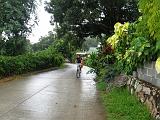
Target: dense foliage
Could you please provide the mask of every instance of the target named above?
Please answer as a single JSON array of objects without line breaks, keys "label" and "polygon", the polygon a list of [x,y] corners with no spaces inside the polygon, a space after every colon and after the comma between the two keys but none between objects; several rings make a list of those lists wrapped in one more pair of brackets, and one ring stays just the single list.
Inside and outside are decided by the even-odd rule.
[{"label": "dense foliage", "polygon": [[[150,54],[153,58],[154,55],[156,59],[160,54],[159,55],[160,51],[160,20],[159,22],[160,16],[160,10],[159,12],[160,5],[160,1],[158,0],[149,0],[151,1],[145,0],[140,0],[139,2],[139,6],[140,10],[142,13],[142,17],[139,19],[142,20],[138,23],[137,30],[138,31],[140,36],[144,36],[148,38],[152,44],[153,46],[151,50],[150,48]],[[159,58],[157,61],[156,67],[159,68],[160,68],[160,64],[158,64]]]},{"label": "dense foliage", "polygon": [[1,78],[7,76],[18,74],[20,74],[32,71],[48,68],[52,67],[56,67],[60,66],[63,62],[63,58],[61,54],[57,53],[54,49],[50,48],[49,49],[42,51],[34,53],[27,54],[23,55],[16,56],[14,57],[0,56],[0,76]]},{"label": "dense foliage", "polygon": [[48,3],[46,8],[49,13],[53,14],[52,24],[56,23],[58,27],[60,30],[61,34],[64,34],[69,31],[72,33],[76,34],[78,37],[83,38],[92,35],[100,35],[103,33],[109,35],[113,32],[113,27],[116,22],[123,22],[121,23],[128,21],[135,21],[137,18],[139,14],[137,7],[137,0],[111,0],[113,1],[107,0],[50,0],[52,1]]},{"label": "dense foliage", "polygon": [[77,49],[74,45],[73,47],[73,43],[72,45],[70,41],[69,43],[67,39],[70,39],[66,36],[60,39],[56,39],[51,46],[53,48],[58,52],[60,53],[67,59],[71,62],[74,62],[74,59],[73,61],[75,54],[75,53]]},{"label": "dense foliage", "polygon": [[137,22],[131,24],[127,23],[123,25],[119,23],[118,22],[115,26],[115,34],[107,40],[112,46],[114,50],[114,54],[116,57],[116,66],[120,68],[119,71],[123,72],[127,74],[132,74],[133,71],[139,66],[144,64],[144,62],[155,60],[157,59],[159,54],[160,48],[160,35],[159,37],[160,32],[159,23],[160,25],[159,16],[159,11],[160,1],[158,0],[150,0],[152,1],[144,0],[140,0],[139,3],[139,7],[142,14],[142,15]]},{"label": "dense foliage", "polygon": [[107,81],[113,79],[115,75],[120,74],[127,74],[131,75],[131,74],[138,69],[136,68],[144,64],[144,62],[150,61],[156,58],[157,58],[156,54],[153,54],[153,48],[155,47],[151,40],[144,36],[139,36],[139,33],[137,33],[137,23],[126,23],[124,24],[118,23],[114,25],[114,29],[115,27],[114,34],[106,40],[106,45],[100,50],[101,52],[93,58],[93,54],[88,60],[89,66],[93,67],[95,72],[98,76],[98,79]]},{"label": "dense foliage", "polygon": [[35,43],[32,45],[32,49],[34,52],[43,50],[47,49],[50,45],[52,45],[55,40],[56,39],[54,34],[52,33],[51,32],[48,36],[42,37],[39,39],[39,42]]},{"label": "dense foliage", "polygon": [[34,44],[30,46],[32,46],[32,51],[34,52],[44,50],[50,47],[54,49],[58,52],[62,54],[65,58],[72,62],[73,60],[73,58],[75,55],[76,50],[80,48],[76,38],[77,37],[69,33],[66,33],[63,37],[59,38],[58,38],[56,34],[50,33],[49,32],[48,36],[43,37],[39,40],[40,41]]},{"label": "dense foliage", "polygon": [[36,4],[35,0],[0,0],[0,52],[1,54],[10,55],[14,56],[15,55],[23,54],[26,50],[27,46],[26,48],[28,42],[26,38],[29,32],[30,33],[31,31],[31,27],[32,27],[34,23],[34,21],[32,25],[30,21],[32,19],[36,21],[36,16],[34,19],[33,15],[35,12]]},{"label": "dense foliage", "polygon": [[[145,0],[140,0],[139,3],[139,7],[142,13],[142,17],[140,23],[139,27],[138,25],[138,30],[141,31],[141,36],[142,35],[146,33],[147,34],[151,37],[153,41],[156,40],[157,42],[157,49],[160,49],[160,20],[159,22],[160,16],[160,10],[159,12],[160,5],[160,1],[158,0],[149,0],[151,1]],[[148,30],[146,31],[142,31],[143,30]]]},{"label": "dense foliage", "polygon": [[151,59],[148,57],[150,54],[151,46],[152,46],[149,40],[142,36],[137,36],[136,30],[135,28],[135,24],[132,24],[126,23],[123,25],[119,23],[118,22],[115,26],[115,33],[112,37],[108,38],[107,43],[107,44],[111,44],[112,48],[114,51],[113,55],[115,56],[114,64],[118,71],[121,71],[121,73],[130,74],[132,74],[133,71],[136,71],[136,68],[145,62],[146,61]]},{"label": "dense foliage", "polygon": [[[159,36],[160,32],[159,26],[160,22],[158,19],[159,19],[159,8],[160,4],[159,0],[150,0],[152,1],[144,0],[140,0],[139,3],[139,8],[142,14],[136,22],[122,24],[120,23],[116,23],[114,27],[114,34],[106,40],[106,44],[102,46],[102,48],[93,63],[96,61],[97,65],[94,67],[96,72],[98,73],[98,76],[105,76],[101,79],[105,79],[106,74],[110,74],[114,75],[116,70],[117,74],[132,74],[134,70],[135,71],[136,71],[138,67],[142,65],[146,62],[152,61],[157,59],[159,55],[160,49],[159,50],[160,44],[160,40]],[[156,66],[157,70],[160,68],[158,63],[159,59],[158,58]],[[105,58],[110,58],[110,63],[107,59]],[[111,46],[111,49],[108,49],[108,46]],[[113,71],[115,72],[108,72],[109,69],[109,71]],[[109,50],[111,52],[106,52]]]},{"label": "dense foliage", "polygon": [[113,79],[116,74],[117,76],[117,69],[115,68],[113,62],[114,64],[114,59],[115,59],[113,55],[112,56],[113,50],[112,52],[111,46],[106,47],[108,46],[105,47],[108,48],[104,50],[106,51],[100,52],[98,54],[94,53],[89,56],[91,57],[88,57],[86,61],[86,65],[92,68],[90,72],[92,72],[96,73],[97,77],[96,80],[98,80],[108,82],[112,79]]}]

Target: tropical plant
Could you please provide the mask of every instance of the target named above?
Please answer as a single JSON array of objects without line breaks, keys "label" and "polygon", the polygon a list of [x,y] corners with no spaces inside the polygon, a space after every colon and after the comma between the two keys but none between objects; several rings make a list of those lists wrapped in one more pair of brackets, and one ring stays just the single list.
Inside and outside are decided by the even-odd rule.
[{"label": "tropical plant", "polygon": [[86,61],[86,65],[92,68],[90,71],[91,72],[92,72],[96,73],[97,77],[96,80],[101,81],[110,82],[108,81],[113,80],[114,77],[117,73],[116,67],[115,69],[113,62],[114,58],[111,54],[113,53],[111,53],[107,55],[106,54],[102,55],[93,53],[93,54],[90,55],[90,57],[88,57]]},{"label": "tropical plant", "polygon": [[118,23],[115,26],[115,34],[109,38],[108,37],[107,43],[110,43],[112,46],[114,50],[115,58],[116,56],[115,63],[117,67],[121,73],[130,74],[132,74],[133,71],[137,69],[137,67],[145,62],[145,61],[149,61],[150,59],[150,51],[152,47],[152,45],[150,41],[146,38],[142,36],[138,36],[138,34],[136,31],[136,23],[132,24],[127,23],[123,24],[125,25]]}]

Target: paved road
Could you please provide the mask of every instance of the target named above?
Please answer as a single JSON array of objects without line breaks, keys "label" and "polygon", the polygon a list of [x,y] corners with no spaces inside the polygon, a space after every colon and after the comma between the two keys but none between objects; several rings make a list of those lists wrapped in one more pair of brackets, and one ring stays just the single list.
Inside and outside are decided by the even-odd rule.
[{"label": "paved road", "polygon": [[76,66],[69,64],[68,63],[68,67],[64,69],[57,70],[40,73],[33,75],[28,76],[24,76],[19,79],[5,83],[0,83],[0,120],[105,120],[105,117],[103,109],[99,101],[98,96],[98,92],[96,91],[95,84],[93,81],[93,75],[86,74],[88,69],[86,66],[83,71],[81,79],[76,79],[75,74],[75,70]]}]

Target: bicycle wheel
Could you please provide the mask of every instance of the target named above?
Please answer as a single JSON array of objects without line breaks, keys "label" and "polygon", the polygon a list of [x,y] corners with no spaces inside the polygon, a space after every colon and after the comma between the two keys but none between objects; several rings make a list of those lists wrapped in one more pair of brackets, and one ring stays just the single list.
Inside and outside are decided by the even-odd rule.
[{"label": "bicycle wheel", "polygon": [[79,78],[80,76],[80,67],[77,68],[76,77]]},{"label": "bicycle wheel", "polygon": [[76,77],[79,78],[79,70],[77,68]]}]

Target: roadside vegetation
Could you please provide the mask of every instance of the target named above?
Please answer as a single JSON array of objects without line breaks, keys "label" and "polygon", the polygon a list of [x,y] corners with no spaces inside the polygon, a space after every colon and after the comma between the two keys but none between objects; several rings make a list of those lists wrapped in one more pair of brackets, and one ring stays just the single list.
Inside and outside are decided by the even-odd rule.
[{"label": "roadside vegetation", "polygon": [[160,30],[159,26],[160,22],[155,20],[159,18],[159,8],[160,4],[159,0],[150,0],[152,1],[144,0],[139,0],[138,4],[138,8],[140,11],[141,16],[136,21],[132,22],[128,21],[129,22],[123,23],[117,22],[114,26],[114,31],[112,35],[108,36],[104,36],[102,40],[103,41],[98,54],[93,54],[89,57],[87,61],[87,65],[94,69],[91,71],[97,74],[96,82],[100,85],[96,86],[99,88],[101,86],[103,90],[109,87],[109,89],[112,91],[106,94],[102,94],[103,102],[106,107],[107,114],[109,114],[108,117],[109,120],[121,120],[119,119],[126,120],[151,120],[150,115],[146,107],[145,107],[138,102],[135,97],[131,96],[126,89],[112,88],[109,84],[113,82],[115,76],[120,75],[132,75],[133,71],[136,71],[138,67],[142,66],[146,62],[156,61],[157,59],[156,65],[157,71],[160,67],[159,61],[160,51],[160,40],[159,38]]},{"label": "roadside vegetation", "polygon": [[136,97],[130,94],[126,89],[127,88],[113,88],[108,94],[102,93],[101,94],[101,99],[105,107],[106,112],[107,120],[153,120],[151,116],[149,111],[146,106],[138,101]]},{"label": "roadside vegetation", "polygon": [[111,89],[106,94],[106,87],[107,87],[105,82],[98,82],[97,85],[98,90],[101,91],[100,95],[101,95],[100,97],[105,109],[106,113],[107,120],[154,120],[151,115],[148,109],[144,104],[140,103],[136,97],[136,96],[130,94],[126,87],[121,88],[117,88],[115,87]]},{"label": "roadside vegetation", "polygon": [[30,53],[13,57],[5,56],[0,56],[0,78],[1,78],[14,75],[25,73],[33,71],[40,70],[53,67],[59,67],[62,63],[63,65],[64,60],[63,56],[55,51],[54,49],[46,49],[48,50],[38,51],[40,52]]}]

